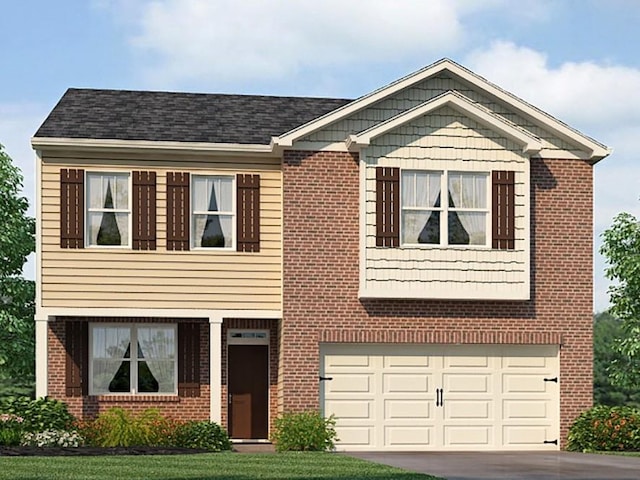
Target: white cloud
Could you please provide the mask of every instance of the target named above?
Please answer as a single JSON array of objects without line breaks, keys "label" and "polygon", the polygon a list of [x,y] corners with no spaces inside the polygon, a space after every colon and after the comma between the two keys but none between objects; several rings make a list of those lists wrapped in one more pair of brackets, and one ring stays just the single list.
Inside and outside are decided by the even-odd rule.
[{"label": "white cloud", "polygon": [[300,74],[335,68],[343,68],[335,73],[348,78],[350,69],[359,64],[374,63],[413,62],[418,58],[432,58],[453,52],[464,43],[468,33],[463,24],[463,18],[481,10],[494,9],[503,4],[504,0],[465,1],[435,0],[424,2],[409,0],[273,0],[268,2],[261,0],[164,0],[140,2],[136,5],[122,0],[101,0],[95,4],[117,11],[121,19],[126,17],[134,32],[130,38],[149,82],[162,85],[213,78],[217,83],[258,80],[280,80]]},{"label": "white cloud", "polygon": [[467,66],[495,83],[559,118],[581,128],[597,128],[601,131],[610,131],[617,125],[632,123],[640,123],[640,97],[637,93],[640,85],[640,70],[618,65],[603,65],[592,62],[566,62],[554,68],[550,65],[546,54],[526,47],[518,46],[509,42],[498,41],[491,44],[489,48],[475,50],[465,57]]},{"label": "white cloud", "polygon": [[[640,134],[640,70],[623,66],[585,62],[580,63],[568,62],[551,67],[546,54],[507,42],[495,42],[488,48],[471,52],[467,57],[467,66],[495,83],[601,141],[614,149],[614,153],[594,168],[594,205],[595,247],[598,251],[601,244],[600,233],[610,225],[614,216],[621,211],[626,211],[640,217],[640,164],[637,160],[637,140]],[[608,304],[607,290],[609,282],[604,277],[605,260],[597,253],[595,259],[594,299],[596,312],[605,309]]]}]

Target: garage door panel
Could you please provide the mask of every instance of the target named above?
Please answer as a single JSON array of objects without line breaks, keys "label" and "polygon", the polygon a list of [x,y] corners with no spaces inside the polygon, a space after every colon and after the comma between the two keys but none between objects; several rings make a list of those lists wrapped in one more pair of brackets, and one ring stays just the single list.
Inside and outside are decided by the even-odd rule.
[{"label": "garage door panel", "polygon": [[340,426],[336,425],[336,432],[339,442],[342,447],[365,447],[374,444],[374,427],[372,426],[367,427],[363,426],[354,427],[348,426]]},{"label": "garage door panel", "polygon": [[411,419],[414,421],[429,419],[433,418],[432,406],[432,402],[423,400],[384,400],[384,416],[385,420],[404,419]]},{"label": "garage door panel", "polygon": [[431,439],[433,435],[433,428],[402,426],[389,426],[384,428],[384,442],[385,446],[396,447],[408,447],[413,449],[417,446],[427,447],[432,443]]},{"label": "garage door panel", "polygon": [[544,381],[544,377],[539,374],[503,374],[503,393],[507,394],[524,393],[530,394],[533,393],[547,393],[548,383]]},{"label": "garage door panel", "polygon": [[557,438],[552,432],[550,426],[540,425],[505,425],[503,428],[503,442],[506,447],[549,448],[555,449],[555,445],[551,444],[546,444],[543,442]]},{"label": "garage door panel", "polygon": [[503,400],[503,419],[506,420],[529,419],[545,419],[550,417],[549,406],[551,402],[548,400]]},{"label": "garage door panel", "polygon": [[342,367],[370,367],[370,357],[367,355],[325,355],[325,368]]},{"label": "garage door panel", "polygon": [[383,393],[426,393],[433,389],[431,386],[431,379],[429,375],[425,374],[417,374],[383,373]]},{"label": "garage door panel", "polygon": [[478,426],[474,427],[470,426],[444,426],[444,445],[452,447],[472,446],[475,448],[492,446],[494,442],[493,435],[493,427],[489,425],[484,426]]},{"label": "garage door panel", "polygon": [[346,400],[341,401],[339,400],[332,400],[325,403],[327,414],[332,414],[343,420],[356,419],[372,419],[373,405],[373,400],[368,401]]},{"label": "garage door panel", "polygon": [[444,388],[447,394],[464,393],[464,394],[471,393],[489,393],[491,389],[490,374],[480,373],[482,374],[443,374],[443,382]]},{"label": "garage door panel", "polygon": [[372,390],[372,375],[354,374],[350,375],[346,374],[338,374],[330,372],[325,374],[331,376],[332,380],[327,382],[325,386],[327,393],[342,393],[347,394],[370,393]]},{"label": "garage door panel", "polygon": [[490,419],[494,416],[492,415],[494,402],[483,400],[474,401],[448,400],[444,406],[444,420],[455,420],[462,419],[469,420],[474,419],[485,420]]},{"label": "garage door panel", "polygon": [[401,354],[399,355],[391,356],[385,355],[383,358],[383,364],[385,368],[402,368],[406,367],[427,368],[430,366],[430,357],[423,355],[411,355],[407,354],[405,355]]},{"label": "garage door panel", "polygon": [[472,352],[463,355],[459,351],[453,354],[446,353],[444,367],[448,369],[475,367],[473,368],[483,367],[488,368],[490,364],[490,359],[485,355],[474,356]]}]

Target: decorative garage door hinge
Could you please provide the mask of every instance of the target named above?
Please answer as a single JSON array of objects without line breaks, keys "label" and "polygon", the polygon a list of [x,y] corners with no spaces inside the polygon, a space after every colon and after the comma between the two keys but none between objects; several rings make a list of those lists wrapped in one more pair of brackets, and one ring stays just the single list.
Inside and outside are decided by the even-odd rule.
[{"label": "decorative garage door hinge", "polygon": [[329,381],[333,380],[333,377],[331,377],[319,376],[319,381]]},{"label": "decorative garage door hinge", "polygon": [[557,439],[555,440],[546,440],[542,443],[547,444],[551,444],[558,445],[558,441]]},{"label": "decorative garage door hinge", "polygon": [[551,382],[558,383],[558,377],[554,377],[552,378],[544,378],[544,381],[547,382]]}]

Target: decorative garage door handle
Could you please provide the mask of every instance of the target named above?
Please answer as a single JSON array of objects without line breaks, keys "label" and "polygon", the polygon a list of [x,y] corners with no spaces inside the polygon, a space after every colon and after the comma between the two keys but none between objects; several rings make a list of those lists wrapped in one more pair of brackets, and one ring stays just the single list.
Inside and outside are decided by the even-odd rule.
[{"label": "decorative garage door handle", "polygon": [[438,388],[437,390],[436,388],[436,406],[443,406],[443,390],[442,388]]},{"label": "decorative garage door handle", "polygon": [[319,376],[319,381],[329,381],[333,380],[333,377],[331,377]]}]

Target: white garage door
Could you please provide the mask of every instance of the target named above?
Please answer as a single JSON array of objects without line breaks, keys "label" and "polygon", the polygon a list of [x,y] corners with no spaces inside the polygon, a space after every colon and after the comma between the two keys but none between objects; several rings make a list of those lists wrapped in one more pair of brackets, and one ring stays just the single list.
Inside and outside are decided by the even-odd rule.
[{"label": "white garage door", "polygon": [[553,346],[491,345],[471,346],[324,344],[321,348],[321,404],[325,415],[335,415],[340,450],[558,450],[559,420],[558,348]]}]

